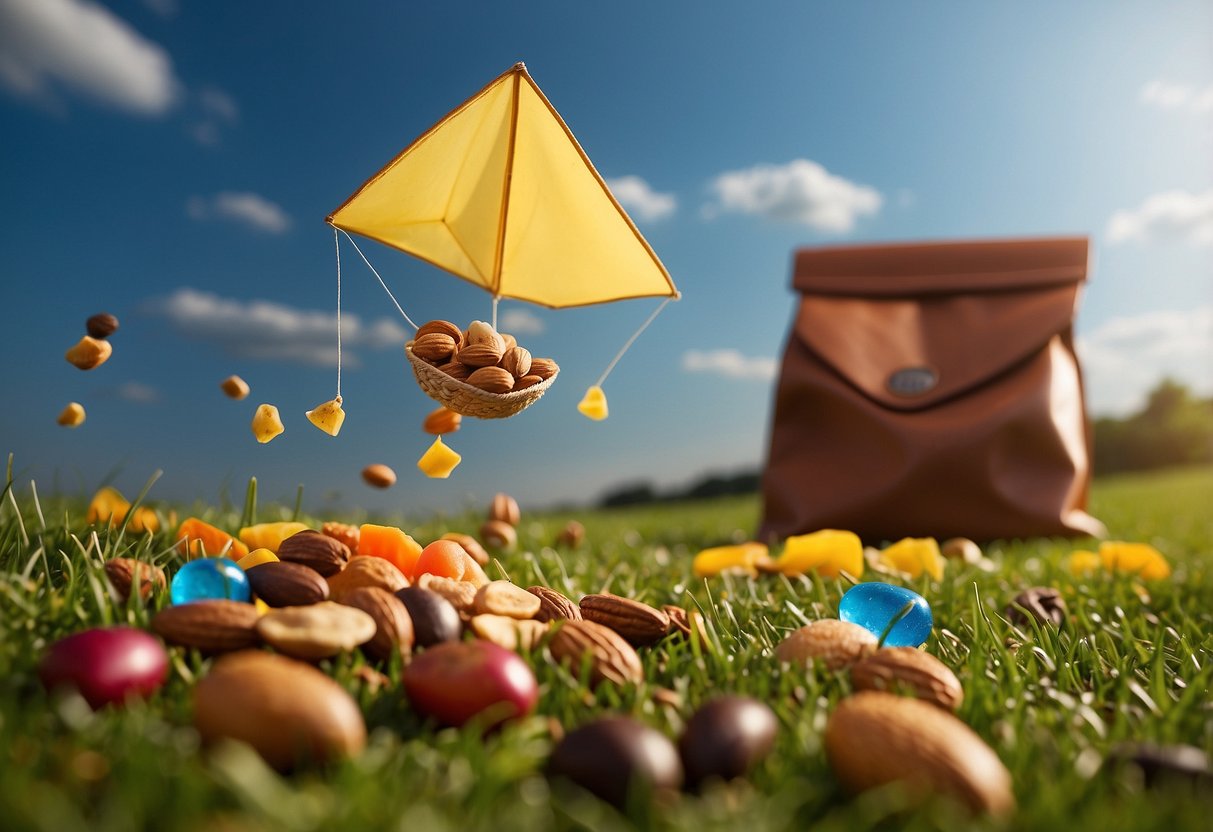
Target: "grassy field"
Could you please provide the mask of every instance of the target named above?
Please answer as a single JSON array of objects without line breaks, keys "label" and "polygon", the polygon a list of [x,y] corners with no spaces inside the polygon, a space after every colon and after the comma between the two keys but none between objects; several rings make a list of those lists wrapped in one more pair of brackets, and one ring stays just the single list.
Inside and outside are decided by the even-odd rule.
[{"label": "grassy field", "polygon": [[[577,514],[589,534],[575,551],[551,546],[569,515],[524,516],[518,548],[488,569],[523,585],[545,583],[573,597],[604,589],[654,604],[675,603],[704,610],[712,632],[711,650],[673,640],[642,650],[647,680],[636,687],[588,690],[539,652],[529,657],[542,687],[537,715],[484,738],[470,731],[436,730],[411,711],[391,668],[392,685],[373,692],[355,674],[364,659],[350,655],[324,665],[361,703],[372,736],[359,759],[327,770],[280,777],[243,745],[200,749],[191,725],[190,686],[208,662],[175,649],[170,681],[148,703],[93,714],[79,698],[48,698],[37,681],[36,666],[47,643],[84,628],[123,622],[143,627],[168,594],[116,606],[104,591],[102,560],[123,555],[155,561],[171,572],[179,562],[168,533],[136,537],[83,523],[85,506],[15,486],[0,504],[0,830],[391,830],[618,829],[817,829],[1190,829],[1207,828],[1213,796],[1175,785],[1147,791],[1131,774],[1101,768],[1107,752],[1124,742],[1188,743],[1213,753],[1213,469],[1123,477],[1096,483],[1091,506],[1115,538],[1152,543],[1174,566],[1172,578],[1142,586],[1130,576],[1104,573],[1078,580],[1065,571],[1064,558],[1084,541],[1036,540],[987,546],[988,569],[951,563],[943,581],[912,583],[932,603],[937,627],[926,648],[955,670],[967,694],[959,716],[992,745],[1012,773],[1019,811],[1007,821],[970,821],[944,800],[911,809],[895,789],[851,797],[838,787],[822,751],[821,734],[832,705],[850,692],[846,673],[780,667],[770,655],[783,634],[817,617],[835,617],[844,582],[780,577],[693,579],[690,558],[701,547],[743,538],[756,525],[758,502],[750,498]],[[607,712],[629,712],[675,738],[686,716],[704,699],[721,692],[743,692],[770,703],[782,725],[775,750],[748,780],[624,814],[541,772],[552,745],[552,722],[570,728]],[[1071,614],[1061,631],[1012,628],[1000,614],[1017,591],[1038,584],[1062,590]],[[479,516],[405,526],[420,541],[447,531],[476,532]],[[203,517],[230,530],[240,522],[239,507]],[[681,708],[654,702],[658,687],[678,692]],[[291,515],[293,507],[261,507],[259,522]]]}]

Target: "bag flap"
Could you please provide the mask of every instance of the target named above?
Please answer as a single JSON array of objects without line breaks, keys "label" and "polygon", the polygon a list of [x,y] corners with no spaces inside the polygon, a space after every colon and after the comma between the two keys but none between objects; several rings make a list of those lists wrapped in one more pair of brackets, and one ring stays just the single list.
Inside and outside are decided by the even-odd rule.
[{"label": "bag flap", "polygon": [[1039,352],[1052,337],[1070,328],[1080,286],[1072,283],[1043,289],[930,296],[926,298],[804,296],[795,323],[795,335],[811,351],[858,390],[888,408],[906,411],[925,409],[982,384]]},{"label": "bag flap", "polygon": [[984,292],[1070,284],[1084,281],[1087,269],[1088,241],[1086,237],[1043,238],[954,242],[931,242],[822,247],[801,249],[795,255],[793,286],[802,293],[871,297],[912,297],[935,294]]}]

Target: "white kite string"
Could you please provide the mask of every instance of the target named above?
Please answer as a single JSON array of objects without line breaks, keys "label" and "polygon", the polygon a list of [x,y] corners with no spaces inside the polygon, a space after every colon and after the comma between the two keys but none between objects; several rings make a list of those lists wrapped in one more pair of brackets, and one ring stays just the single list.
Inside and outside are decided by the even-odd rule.
[{"label": "white kite string", "polygon": [[623,346],[607,367],[594,386],[600,387],[605,381],[616,365],[633,344],[655,319],[670,301],[677,298],[672,296],[666,298]]},{"label": "white kite string", "polygon": [[341,269],[339,236],[334,226],[334,236],[336,252],[337,278],[337,310],[336,315],[337,337],[337,390],[336,401],[341,403],[341,378],[342,356],[341,321]]},{"label": "white kite string", "polygon": [[494,330],[497,330],[498,308],[499,297],[495,294],[492,299],[492,317],[491,324]]},{"label": "white kite string", "polygon": [[375,268],[374,268],[353,239],[343,228],[339,230],[353,246],[363,260],[373,273],[406,322],[415,330],[419,328],[409,317],[402,308]]}]

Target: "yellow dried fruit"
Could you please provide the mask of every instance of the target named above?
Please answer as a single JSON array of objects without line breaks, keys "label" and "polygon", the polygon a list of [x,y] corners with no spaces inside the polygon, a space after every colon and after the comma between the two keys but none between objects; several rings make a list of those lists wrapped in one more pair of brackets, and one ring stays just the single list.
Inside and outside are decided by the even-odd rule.
[{"label": "yellow dried fruit", "polygon": [[905,538],[880,551],[880,561],[884,565],[917,578],[924,571],[936,580],[942,580],[946,561],[943,557],[935,538]]},{"label": "yellow dried fruit", "polygon": [[855,577],[862,576],[864,569],[863,545],[856,533],[843,530],[825,529],[808,534],[790,537],[786,540],[784,551],[775,564],[777,569],[786,574],[801,574],[813,571],[824,577],[838,577],[843,571]]},{"label": "yellow dried fruit", "polygon": [[417,464],[419,469],[429,478],[447,478],[461,461],[461,455],[443,444],[440,435],[419,460]]},{"label": "yellow dried fruit", "polygon": [[247,555],[237,561],[237,566],[246,571],[254,567],[267,563],[276,562],[280,561],[275,553],[267,548],[258,548],[253,550]]},{"label": "yellow dried fruit", "polygon": [[337,436],[345,419],[345,414],[342,408],[342,400],[340,396],[321,404],[312,410],[307,411],[305,415],[313,425],[332,436]]},{"label": "yellow dried fruit", "polygon": [[1170,576],[1171,570],[1164,556],[1155,548],[1148,544],[1118,541],[1105,541],[1100,544],[1099,556],[1105,569],[1134,573],[1147,580],[1160,580]]},{"label": "yellow dried fruit", "polygon": [[718,575],[724,572],[738,572],[751,576],[758,575],[757,563],[768,557],[768,547],[764,544],[756,542],[748,542],[739,545],[723,546],[704,549],[695,556],[692,566],[695,577],[708,577]]},{"label": "yellow dried fruit", "polygon": [[288,521],[282,521],[257,524],[241,528],[237,536],[250,550],[257,549],[267,549],[276,554],[279,547],[283,541],[295,534],[311,528],[304,523]]},{"label": "yellow dried fruit", "polygon": [[70,402],[59,415],[57,419],[57,423],[62,426],[73,428],[77,427],[85,421],[86,415],[85,411],[82,405],[76,402]]},{"label": "yellow dried fruit", "polygon": [[267,443],[282,433],[285,429],[280,417],[277,407],[269,404],[261,404],[255,413],[252,423],[252,431],[258,442]]},{"label": "yellow dried fruit", "polygon": [[67,361],[82,370],[90,370],[104,363],[112,354],[112,345],[109,341],[98,339],[87,335],[82,337],[80,341],[64,354]]},{"label": "yellow dried fruit", "polygon": [[[597,421],[605,420],[608,415],[608,408],[605,394],[601,387],[596,385],[588,388],[585,395],[577,407],[579,411],[588,418]],[[533,361],[531,370],[535,370]]]},{"label": "yellow dried fruit", "polygon": [[248,396],[250,389],[249,385],[241,378],[235,374],[225,379],[220,385],[223,392],[232,399],[241,400]]},{"label": "yellow dried fruit", "polygon": [[1091,575],[1099,571],[1101,564],[1100,556],[1096,553],[1088,550],[1076,550],[1067,559],[1066,566],[1069,572],[1076,577],[1083,577]]}]

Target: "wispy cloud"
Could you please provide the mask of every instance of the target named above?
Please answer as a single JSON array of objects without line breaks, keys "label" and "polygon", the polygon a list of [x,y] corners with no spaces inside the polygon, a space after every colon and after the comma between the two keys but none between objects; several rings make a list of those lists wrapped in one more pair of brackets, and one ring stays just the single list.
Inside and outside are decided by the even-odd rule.
[{"label": "wispy cloud", "polygon": [[220,142],[223,128],[236,124],[239,120],[239,108],[233,97],[221,89],[211,86],[205,86],[199,89],[196,96],[198,107],[201,112],[201,119],[190,126],[190,133],[201,145],[215,145]]},{"label": "wispy cloud", "polygon": [[1202,395],[1213,394],[1213,306],[1204,306],[1188,310],[1165,310],[1112,319],[1077,339],[1077,348],[1083,364],[1088,407],[1092,413],[1103,415],[1125,415],[1139,408],[1144,402],[1147,394],[1161,378],[1169,376],[1187,385]]},{"label": "wispy cloud", "polygon": [[114,107],[141,115],[155,116],[165,113],[175,102],[180,87],[167,51],[136,32],[130,25],[105,8],[87,0],[0,0],[0,84],[16,95],[56,108],[61,106],[55,94],[58,88],[68,89]]},{"label": "wispy cloud", "polygon": [[540,317],[525,309],[510,309],[500,314],[498,323],[500,331],[515,335],[536,335],[542,333],[545,329],[544,321]]},{"label": "wispy cloud", "polygon": [[757,356],[747,357],[735,349],[718,349],[709,351],[689,350],[683,353],[681,365],[684,371],[720,375],[727,378],[745,380],[771,380],[776,374],[777,364],[774,358]]},{"label": "wispy cloud", "polygon": [[1199,113],[1213,113],[1213,83],[1202,87],[1159,80],[1155,80],[1146,84],[1141,90],[1140,99],[1145,103],[1166,110]]},{"label": "wispy cloud", "polygon": [[193,196],[186,203],[186,213],[190,218],[200,221],[218,219],[235,221],[268,233],[283,233],[289,229],[291,223],[289,217],[280,206],[254,193],[223,192],[211,197]]},{"label": "wispy cloud", "polygon": [[1169,191],[1149,196],[1137,209],[1117,211],[1109,221],[1106,232],[1109,243],[1120,243],[1128,241],[1175,240],[1183,240],[1199,245],[1213,245],[1213,188],[1202,193],[1192,193],[1180,190]]},{"label": "wispy cloud", "polygon": [[134,381],[128,381],[118,386],[115,391],[117,397],[124,400],[141,404],[155,403],[161,397],[156,389],[148,385]]},{"label": "wispy cloud", "polygon": [[179,0],[143,0],[143,5],[163,18],[171,18],[176,16],[180,10]]},{"label": "wispy cloud", "polygon": [[641,219],[652,221],[666,218],[676,213],[677,201],[673,194],[655,192],[643,178],[633,175],[605,180],[608,186],[615,197],[624,208]]},{"label": "wispy cloud", "polygon": [[727,172],[715,177],[710,187],[717,201],[705,208],[705,216],[710,218],[721,212],[743,213],[781,221],[800,223],[823,232],[844,233],[852,229],[859,218],[877,214],[884,201],[880,192],[869,186],[857,184],[827,171],[822,165],[808,159],[796,159],[784,165],[758,165],[747,169]]},{"label": "wispy cloud", "polygon": [[[146,312],[163,317],[175,330],[188,337],[212,343],[232,357],[290,362],[314,366],[337,366],[335,313],[298,309],[271,301],[231,299],[184,286],[167,297],[149,301],[144,308]],[[343,365],[358,366],[358,357],[350,348],[380,349],[403,345],[408,339],[407,332],[395,321],[383,317],[366,325],[356,314],[344,313],[342,317]]]}]

